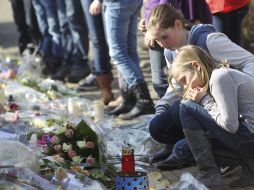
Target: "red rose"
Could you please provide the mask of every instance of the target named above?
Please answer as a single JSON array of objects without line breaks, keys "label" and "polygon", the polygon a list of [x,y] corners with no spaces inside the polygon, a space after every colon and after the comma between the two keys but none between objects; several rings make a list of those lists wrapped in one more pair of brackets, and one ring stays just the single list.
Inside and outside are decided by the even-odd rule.
[{"label": "red rose", "polygon": [[86,162],[86,164],[91,164],[91,165],[95,163],[95,160],[92,156],[91,154],[87,159]]},{"label": "red rose", "polygon": [[95,144],[93,142],[89,141],[87,142],[86,143],[86,147],[92,149],[94,148]]},{"label": "red rose", "polygon": [[69,150],[68,152],[68,156],[71,158],[78,155],[77,154],[74,150]]}]

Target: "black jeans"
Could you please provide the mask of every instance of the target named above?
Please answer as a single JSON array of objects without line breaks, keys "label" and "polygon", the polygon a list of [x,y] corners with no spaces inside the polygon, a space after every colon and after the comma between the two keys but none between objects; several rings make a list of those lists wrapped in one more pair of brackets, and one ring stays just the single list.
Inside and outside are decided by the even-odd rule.
[{"label": "black jeans", "polygon": [[41,35],[39,31],[38,25],[34,11],[32,4],[32,0],[11,0],[12,9],[13,13],[13,17],[19,33],[19,40],[18,44],[20,52],[21,53],[24,51],[29,43],[33,43],[36,45],[38,45],[41,39]]},{"label": "black jeans", "polygon": [[247,13],[248,13],[249,5],[247,5],[239,9],[226,13],[217,13],[213,15],[213,24],[216,30],[225,34],[229,37],[230,40],[239,45],[240,45],[241,32],[242,26],[242,21]]}]

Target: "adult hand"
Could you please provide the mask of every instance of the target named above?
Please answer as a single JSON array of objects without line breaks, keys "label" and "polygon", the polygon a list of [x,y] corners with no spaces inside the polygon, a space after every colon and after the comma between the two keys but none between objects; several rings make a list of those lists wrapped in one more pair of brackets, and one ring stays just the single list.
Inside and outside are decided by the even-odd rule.
[{"label": "adult hand", "polygon": [[96,0],[94,0],[91,4],[89,9],[89,13],[94,16],[100,14],[101,12],[102,7],[102,3],[100,1]]},{"label": "adult hand", "polygon": [[139,26],[138,29],[143,33],[147,32],[146,31],[146,28],[145,19],[141,19],[139,22]]},{"label": "adult hand", "polygon": [[207,93],[207,91],[200,87],[195,87],[197,88],[188,88],[185,96],[186,99],[189,100],[196,101],[194,102],[200,103],[200,101],[204,95],[205,96]]}]

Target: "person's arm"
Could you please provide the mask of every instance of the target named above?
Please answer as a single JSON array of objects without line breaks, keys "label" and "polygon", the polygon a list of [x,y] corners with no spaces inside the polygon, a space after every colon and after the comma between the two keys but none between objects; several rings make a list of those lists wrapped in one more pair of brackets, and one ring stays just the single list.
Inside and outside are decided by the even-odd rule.
[{"label": "person's arm", "polygon": [[182,99],[181,98],[181,96],[177,95],[175,91],[176,90],[179,94],[182,94],[182,90],[181,86],[179,86],[175,81],[174,84],[175,90],[171,88],[173,87],[169,86],[164,96],[159,100],[157,102],[155,106],[155,110],[156,110],[155,114],[157,115],[162,113],[169,109],[172,104],[178,100]]},{"label": "person's arm", "polygon": [[210,91],[212,96],[208,95],[207,94],[201,103],[208,112],[214,119],[218,125],[222,127],[225,130],[233,134],[237,131],[239,126],[238,113],[238,99],[237,95],[238,93],[238,89],[237,85],[230,72],[229,69],[218,69],[213,71],[210,81]]},{"label": "person's arm", "polygon": [[[173,83],[174,88],[173,90],[171,86],[169,86],[164,96],[159,100],[157,102],[155,106],[156,112],[155,114],[157,115],[162,113],[169,109],[172,104],[178,100],[182,99],[181,98],[180,96],[176,94],[176,90],[178,94],[182,95],[183,91],[182,87],[174,80]],[[164,52],[165,57],[168,67],[169,67],[173,60],[176,55],[176,53],[175,51],[171,51],[167,49],[165,49]]]},{"label": "person's arm", "polygon": [[217,60],[222,61],[227,60],[227,61],[232,67],[250,75],[254,78],[254,55],[249,52],[231,41],[227,36],[221,33],[212,33],[207,36],[207,47],[212,57]]}]

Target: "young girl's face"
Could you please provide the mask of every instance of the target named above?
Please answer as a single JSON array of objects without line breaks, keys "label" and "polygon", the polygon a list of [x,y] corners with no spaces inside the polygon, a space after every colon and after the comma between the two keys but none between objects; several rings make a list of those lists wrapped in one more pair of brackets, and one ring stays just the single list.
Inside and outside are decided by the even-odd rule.
[{"label": "young girl's face", "polygon": [[147,32],[151,39],[155,40],[161,47],[169,49],[173,51],[180,47],[184,45],[184,30],[182,26],[182,22],[178,21],[176,21],[174,27],[166,28],[168,29],[158,28],[153,28],[147,31]]},{"label": "young girl's face", "polygon": [[175,80],[181,84],[183,86],[184,90],[191,89],[199,88],[200,87],[204,87],[204,85],[202,81],[200,81],[200,78],[199,78],[197,73],[192,71],[186,71],[182,72],[175,72],[174,75]]}]

